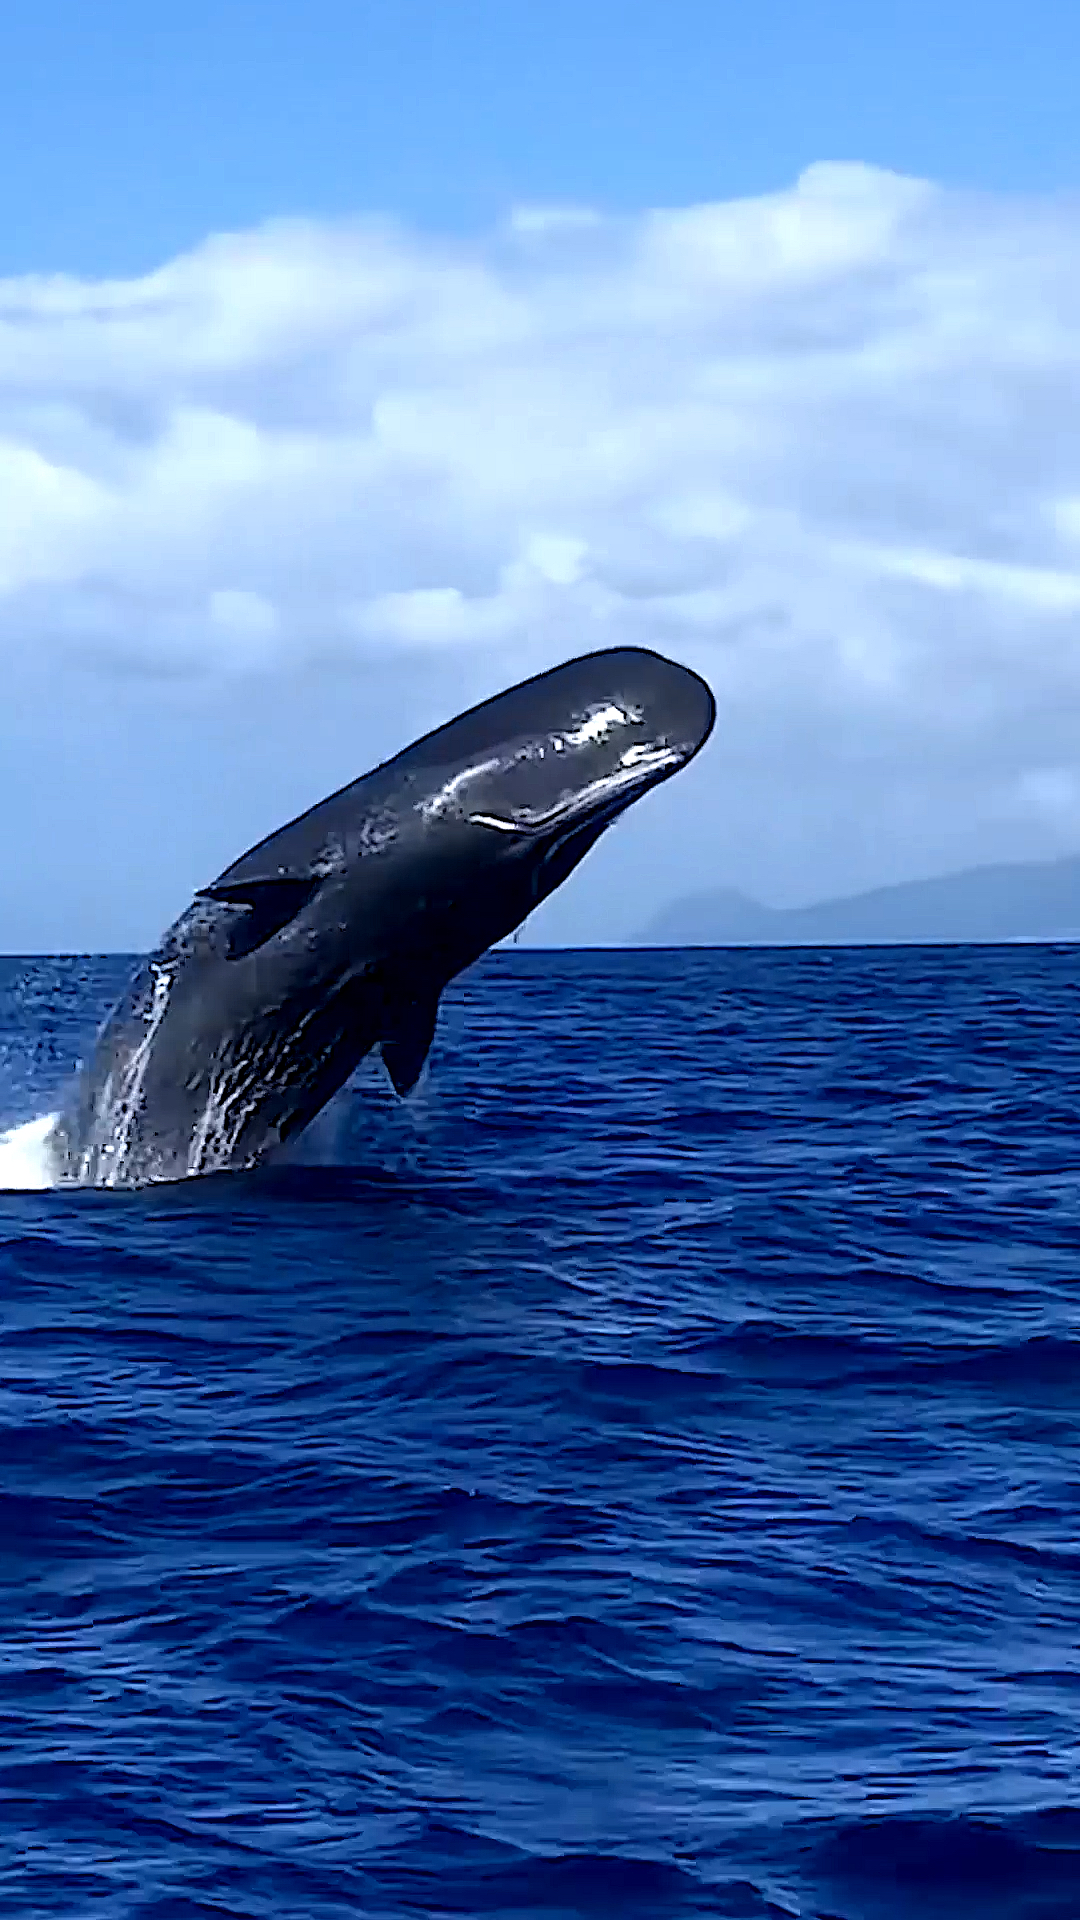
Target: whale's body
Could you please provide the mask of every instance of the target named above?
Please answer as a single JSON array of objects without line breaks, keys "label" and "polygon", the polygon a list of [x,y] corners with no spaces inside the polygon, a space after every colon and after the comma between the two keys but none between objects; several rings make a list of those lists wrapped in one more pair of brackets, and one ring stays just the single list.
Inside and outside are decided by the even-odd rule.
[{"label": "whale's body", "polygon": [[376,1044],[400,1094],[415,1086],[434,1033],[439,996],[449,980],[517,926],[567,876],[611,821],[638,797],[685,765],[707,739],[715,716],[712,695],[698,676],[646,650],[620,649],[584,656],[513,688],[439,728],[258,844],[202,891],[139,970],[107,1023],[51,1136],[50,1153],[59,1183],[127,1187],[257,1164],[308,1124]]}]

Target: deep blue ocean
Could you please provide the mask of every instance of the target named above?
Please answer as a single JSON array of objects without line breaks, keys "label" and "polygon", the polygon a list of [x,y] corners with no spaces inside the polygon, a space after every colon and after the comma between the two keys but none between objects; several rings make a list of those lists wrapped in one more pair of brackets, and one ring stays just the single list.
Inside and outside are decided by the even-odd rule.
[{"label": "deep blue ocean", "polygon": [[[429,1073],[413,1101],[397,1103],[370,1062],[289,1167],[133,1194],[24,1191],[0,1193],[0,1914],[107,1920],[398,1920],[398,1916],[907,1920],[1077,1920],[1080,1915],[1080,956],[1075,948],[591,953],[498,952],[449,991]],[[123,961],[0,961],[0,1126],[47,1112],[125,974]]]}]

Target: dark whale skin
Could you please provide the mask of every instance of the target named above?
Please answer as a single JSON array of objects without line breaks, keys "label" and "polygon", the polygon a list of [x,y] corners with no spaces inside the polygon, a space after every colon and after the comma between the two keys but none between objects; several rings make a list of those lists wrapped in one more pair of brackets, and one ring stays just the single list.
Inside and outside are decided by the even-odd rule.
[{"label": "dark whale skin", "polygon": [[305,1127],[376,1045],[398,1093],[415,1086],[434,1033],[439,997],[447,982],[510,932],[565,879],[614,818],[695,756],[712,730],[716,707],[707,684],[691,671],[645,649],[625,648],[587,654],[513,687],[435,730],[257,844],[197,895],[138,971],[104,1027],[49,1140],[56,1183],[124,1188],[256,1165]]}]

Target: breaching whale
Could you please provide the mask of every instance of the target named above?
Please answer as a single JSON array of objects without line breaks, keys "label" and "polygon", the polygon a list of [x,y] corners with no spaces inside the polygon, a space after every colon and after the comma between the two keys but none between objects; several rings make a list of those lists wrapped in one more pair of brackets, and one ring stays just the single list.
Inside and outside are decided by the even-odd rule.
[{"label": "breaching whale", "polygon": [[646,649],[624,648],[587,654],[515,686],[440,727],[260,842],[200,892],[139,969],[103,1028],[48,1141],[57,1183],[125,1188],[256,1165],[307,1125],[376,1045],[396,1091],[414,1088],[433,1038],[440,995],[448,981],[509,933],[564,880],[617,814],[690,761],[707,739],[716,713],[712,693],[698,675]]}]

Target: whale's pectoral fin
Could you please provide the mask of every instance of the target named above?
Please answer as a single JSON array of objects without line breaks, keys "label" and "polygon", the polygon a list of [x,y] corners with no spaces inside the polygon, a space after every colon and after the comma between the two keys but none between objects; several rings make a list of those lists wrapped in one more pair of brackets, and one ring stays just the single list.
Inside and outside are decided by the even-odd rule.
[{"label": "whale's pectoral fin", "polygon": [[204,896],[246,909],[229,927],[227,937],[227,955],[230,960],[240,959],[264,944],[293,920],[311,898],[320,883],[318,876],[282,876],[243,883],[219,882],[202,890]]},{"label": "whale's pectoral fin", "polygon": [[435,1033],[438,1008],[438,993],[395,1005],[381,1041],[382,1059],[396,1092],[405,1096],[416,1086]]}]

